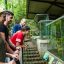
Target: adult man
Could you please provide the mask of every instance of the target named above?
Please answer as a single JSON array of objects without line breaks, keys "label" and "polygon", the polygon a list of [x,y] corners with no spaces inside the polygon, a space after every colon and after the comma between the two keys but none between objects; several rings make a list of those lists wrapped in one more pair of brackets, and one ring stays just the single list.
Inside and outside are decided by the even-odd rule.
[{"label": "adult man", "polygon": [[5,19],[4,24],[3,22],[0,26],[0,33],[2,38],[6,44],[8,52],[13,53],[13,52],[9,47],[7,41],[8,43],[8,36],[9,36],[8,32],[8,28],[7,27],[10,22],[11,22],[12,18],[10,17],[13,17],[13,13],[9,11],[4,11],[4,12],[6,16],[6,21]]},{"label": "adult man", "polygon": [[[8,17],[3,17],[6,15],[5,12],[1,12],[0,15],[0,23],[1,21],[0,26],[0,64],[16,64],[14,60],[10,61],[9,63],[5,63],[6,51],[7,50],[9,51],[7,52],[13,53],[12,49],[10,48],[7,42],[7,35],[9,34],[6,33],[7,29],[5,25],[3,24],[4,22],[3,22],[5,18],[6,18]],[[10,18],[6,19],[8,20]],[[10,56],[12,56],[11,54]],[[5,23],[5,24],[6,24],[7,23]],[[6,48],[5,49],[5,47],[6,47]]]},{"label": "adult man", "polygon": [[24,17],[20,22],[20,24],[15,24],[13,27],[12,32],[13,34],[20,30],[22,30],[20,29],[24,26],[26,26],[26,19]]},{"label": "adult man", "polygon": [[[3,62],[5,61],[5,55],[6,57],[5,51],[6,51],[5,47],[5,43],[3,43],[3,39],[1,37],[1,33],[0,35],[0,61]],[[2,24],[4,19],[5,19],[4,16],[5,15],[4,12],[0,12],[0,26]],[[2,50],[1,51],[1,49],[2,49]]]}]

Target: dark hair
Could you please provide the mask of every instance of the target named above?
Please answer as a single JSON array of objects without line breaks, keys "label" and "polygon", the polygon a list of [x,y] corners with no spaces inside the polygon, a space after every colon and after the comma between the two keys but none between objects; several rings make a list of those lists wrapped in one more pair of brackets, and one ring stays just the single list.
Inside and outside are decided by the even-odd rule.
[{"label": "dark hair", "polygon": [[30,30],[30,27],[29,26],[25,26],[27,32],[27,30]]},{"label": "dark hair", "polygon": [[24,26],[20,29],[23,31],[27,30],[26,29],[26,27]]},{"label": "dark hair", "polygon": [[26,31],[25,30],[27,31],[31,29],[30,28],[29,26],[25,26],[21,28],[22,31]]},{"label": "dark hair", "polygon": [[13,15],[11,16],[15,15],[10,11],[3,11],[4,13],[8,15]]},{"label": "dark hair", "polygon": [[0,12],[0,16],[2,15],[6,15],[5,14],[4,12]]}]

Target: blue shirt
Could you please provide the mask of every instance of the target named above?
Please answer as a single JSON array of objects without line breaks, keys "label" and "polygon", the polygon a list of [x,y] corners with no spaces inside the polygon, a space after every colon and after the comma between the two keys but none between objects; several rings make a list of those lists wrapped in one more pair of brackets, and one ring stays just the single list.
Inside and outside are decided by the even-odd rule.
[{"label": "blue shirt", "polygon": [[17,32],[19,30],[21,30],[22,26],[19,24],[15,24],[13,27],[12,32],[13,34]]}]

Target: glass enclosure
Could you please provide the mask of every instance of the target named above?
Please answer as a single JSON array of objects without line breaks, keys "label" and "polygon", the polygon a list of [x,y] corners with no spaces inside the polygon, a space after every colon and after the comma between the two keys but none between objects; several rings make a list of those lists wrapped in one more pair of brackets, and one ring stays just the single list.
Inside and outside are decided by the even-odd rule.
[{"label": "glass enclosure", "polygon": [[63,16],[59,18],[47,24],[46,23],[47,30],[47,34],[50,41],[48,46],[48,50],[52,53],[59,57],[60,59],[64,60],[64,16]]},{"label": "glass enclosure", "polygon": [[39,31],[41,38],[47,38],[47,29],[46,24],[50,23],[51,22],[53,21],[51,20],[40,20],[38,23],[39,27]]},{"label": "glass enclosure", "polygon": [[49,20],[49,18],[48,14],[36,14],[34,20],[34,21],[39,22],[41,20]]}]

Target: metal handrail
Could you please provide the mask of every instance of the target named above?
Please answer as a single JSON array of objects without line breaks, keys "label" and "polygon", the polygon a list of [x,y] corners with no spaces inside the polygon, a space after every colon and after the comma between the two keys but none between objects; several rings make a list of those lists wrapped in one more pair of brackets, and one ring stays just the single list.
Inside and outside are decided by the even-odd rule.
[{"label": "metal handrail", "polygon": [[19,58],[20,64],[23,64],[23,57],[22,53],[23,49],[21,47],[19,54]]}]

